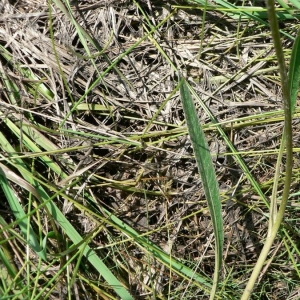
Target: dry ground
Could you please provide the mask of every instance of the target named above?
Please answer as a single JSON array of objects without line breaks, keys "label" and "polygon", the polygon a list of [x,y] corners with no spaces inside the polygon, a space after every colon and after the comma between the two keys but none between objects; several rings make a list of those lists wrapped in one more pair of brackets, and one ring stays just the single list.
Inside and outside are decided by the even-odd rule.
[{"label": "dry ground", "polygon": [[[13,55],[13,64],[1,57],[0,72],[16,82],[22,92],[16,105],[9,102],[8,91],[2,83],[0,94],[2,120],[9,118],[36,126],[53,143],[62,150],[74,147],[74,151],[53,155],[54,159],[67,174],[81,177],[81,186],[92,194],[97,206],[104,207],[141,233],[149,233],[147,237],[167,252],[208,277],[212,276],[214,267],[214,239],[210,217],[186,128],[178,91],[173,93],[178,83],[178,78],[170,60],[179,68],[224,128],[225,132],[242,155],[252,175],[260,184],[265,194],[270,196],[277,154],[271,152],[279,147],[283,124],[281,90],[269,29],[252,21],[233,19],[221,12],[209,11],[203,16],[203,10],[181,8],[149,37],[137,46],[132,46],[147,34],[145,27],[156,26],[167,18],[179,2],[169,1],[138,1],[140,8],[132,1],[72,1],[72,9],[77,21],[103,49],[103,54],[88,43],[93,60],[85,51],[75,27],[57,5],[52,4],[52,23],[47,0],[0,1],[0,43]],[[237,299],[261,250],[267,229],[267,208],[253,188],[206,113],[199,106],[199,118],[205,127],[220,187],[225,228],[224,267],[222,277],[224,288],[232,299]],[[151,286],[151,279],[156,285],[156,298],[167,299],[170,280],[172,291],[183,292],[185,287],[180,287],[182,279],[174,276],[170,279],[168,270],[155,261],[151,261],[152,269],[148,272],[149,257],[133,244],[127,243],[117,248],[130,272],[124,278],[138,299],[152,299],[144,286]],[[262,276],[255,299],[292,299],[296,297],[298,276],[280,234],[272,252],[274,259],[267,273]],[[56,203],[83,236],[98,225],[76,208],[58,198]],[[53,93],[49,99],[30,91],[31,82],[12,65],[27,66]],[[295,196],[289,205],[285,227],[294,242],[299,241],[299,205]],[[132,49],[104,77],[91,91],[77,108],[69,114],[74,105],[100,75],[127,49]],[[118,239],[119,232],[107,225],[92,243],[94,247],[110,243],[111,235]],[[55,176],[37,159],[35,168],[55,186],[60,187],[67,183]],[[0,130],[23,153],[27,152],[3,121]],[[295,173],[293,192],[298,192],[299,157],[295,151]],[[69,194],[86,206],[92,207],[82,196],[82,190],[70,190]],[[12,223],[13,219],[6,202],[2,202],[1,207],[7,221]],[[129,143],[101,143],[101,136],[125,140]],[[280,24],[286,32],[294,35],[294,21]],[[194,296],[187,295],[185,299],[206,299],[207,295],[198,290]],[[299,139],[299,122],[294,118],[295,146]],[[293,42],[285,37],[284,46],[288,57]],[[68,113],[65,135],[57,130]],[[80,285],[78,295],[85,294]],[[86,295],[91,295],[91,288],[87,287]],[[294,253],[295,264],[300,257]],[[69,168],[70,161],[77,168]],[[149,20],[141,14],[143,9]],[[84,133],[75,135],[70,131]],[[168,55],[168,60],[159,49]]]}]

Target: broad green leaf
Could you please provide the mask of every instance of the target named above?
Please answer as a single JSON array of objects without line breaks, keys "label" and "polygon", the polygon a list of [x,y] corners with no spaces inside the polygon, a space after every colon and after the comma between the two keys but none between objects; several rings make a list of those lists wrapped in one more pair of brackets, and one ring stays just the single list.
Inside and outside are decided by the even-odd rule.
[{"label": "broad green leaf", "polygon": [[190,92],[185,80],[182,78],[180,82],[180,91],[182,103],[186,119],[188,129],[191,139],[197,164],[202,181],[206,197],[210,211],[215,235],[215,252],[216,261],[213,287],[211,292],[210,299],[214,299],[219,279],[219,275],[222,263],[222,257],[224,238],[222,211],[218,185],[214,168],[208,144],[198,118],[195,106]]}]

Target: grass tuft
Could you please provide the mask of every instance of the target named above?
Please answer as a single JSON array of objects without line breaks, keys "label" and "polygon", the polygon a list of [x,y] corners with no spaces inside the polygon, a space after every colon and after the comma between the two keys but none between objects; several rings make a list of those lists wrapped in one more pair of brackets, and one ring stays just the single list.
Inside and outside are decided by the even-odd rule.
[{"label": "grass tuft", "polygon": [[[286,110],[283,106],[282,83],[265,3],[260,1],[140,1],[22,1],[4,1],[0,6],[0,194],[2,198],[0,206],[0,299],[240,299],[270,232],[268,225],[284,210],[285,216],[268,254],[266,262],[255,283],[250,299],[299,299],[299,148],[296,143],[299,139],[299,9],[298,1],[277,1],[274,14],[279,22],[279,34],[283,49],[281,58],[289,71],[288,75],[294,147],[286,147],[282,134],[286,127]],[[292,158],[292,165],[285,170],[287,157]],[[284,183],[290,173],[291,187]]]}]

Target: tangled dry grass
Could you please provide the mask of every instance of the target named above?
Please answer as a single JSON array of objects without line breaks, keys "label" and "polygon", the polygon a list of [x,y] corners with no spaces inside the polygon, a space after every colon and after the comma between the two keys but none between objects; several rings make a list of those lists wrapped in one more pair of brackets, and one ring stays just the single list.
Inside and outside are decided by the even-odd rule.
[{"label": "tangled dry grass", "polygon": [[[72,10],[77,21],[93,39],[94,44],[87,42],[90,53],[86,53],[77,29],[63,10],[53,3],[42,0],[28,1],[12,1],[2,0],[0,4],[0,43],[12,55],[10,61],[1,55],[0,65],[1,99],[1,132],[14,145],[17,152],[28,156],[27,163],[31,163],[30,150],[13,133],[4,121],[8,118],[20,127],[29,126],[38,131],[61,152],[54,153],[51,157],[69,177],[62,178],[50,171],[38,158],[35,162],[36,172],[57,188],[64,187],[75,178],[81,183],[77,189],[68,189],[68,195],[84,206],[101,211],[105,208],[174,257],[208,278],[212,276],[214,267],[214,248],[211,222],[185,124],[177,87],[178,79],[173,64],[182,71],[194,89],[222,125],[266,195],[270,194],[276,161],[276,153],[282,132],[281,92],[272,43],[268,29],[250,20],[234,19],[222,12],[201,10],[195,9],[173,9],[179,2],[149,1],[72,1]],[[223,272],[224,290],[228,298],[237,299],[260,252],[267,230],[267,207],[257,195],[208,116],[199,106],[199,117],[205,129],[213,157],[220,187],[224,213],[225,231],[224,268]],[[91,243],[111,266],[121,260],[119,273],[137,299],[174,299],[183,295],[188,299],[206,299],[207,294],[193,285],[186,291],[182,278],[171,272],[156,259],[139,249],[135,243],[125,242],[106,250],[104,245],[120,242],[125,238],[112,226],[106,225]],[[285,238],[278,240],[272,251],[273,258],[269,272],[261,275],[258,292],[254,299],[296,299],[298,278],[293,266],[298,264],[299,256],[294,254],[295,261],[291,262],[284,240],[289,241]],[[99,226],[99,219],[86,213],[59,196],[55,201],[70,221],[83,236]],[[294,242],[298,240],[299,210],[296,195],[288,208],[285,227]],[[75,299],[94,299],[92,285],[85,285],[76,283]],[[17,84],[20,91],[15,103],[11,103],[10,91],[4,84],[5,79]],[[64,282],[64,277],[49,297],[65,299]],[[1,208],[8,223],[15,221],[6,203],[2,201]],[[289,35],[295,32],[295,22],[289,21],[281,25]],[[299,121],[294,119],[295,143],[299,140]],[[298,190],[299,167],[296,165],[293,189]],[[284,41],[287,57],[293,42],[286,37]],[[83,194],[87,191],[93,197],[94,203],[87,202]],[[26,206],[26,195],[16,187],[16,191]],[[89,265],[90,280],[96,280],[97,276]],[[16,249],[15,259],[17,266],[23,263]],[[35,76],[30,79],[20,72],[20,68]],[[145,28],[158,27],[150,37]],[[39,89],[43,85],[48,89],[44,95]],[[49,220],[45,217],[44,222],[51,231]],[[295,164],[300,159],[295,152]],[[101,81],[93,84],[102,75]]]}]

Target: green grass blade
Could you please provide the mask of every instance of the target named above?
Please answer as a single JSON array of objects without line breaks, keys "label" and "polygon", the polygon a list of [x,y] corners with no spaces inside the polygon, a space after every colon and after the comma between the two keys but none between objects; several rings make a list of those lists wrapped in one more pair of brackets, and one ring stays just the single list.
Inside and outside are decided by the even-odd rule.
[{"label": "green grass blade", "polygon": [[[84,255],[90,263],[103,277],[108,283],[122,299],[133,300],[133,298],[126,289],[120,282],[118,279],[91,248],[87,245],[81,245],[83,238],[76,230],[54,203],[45,190],[36,180],[36,178],[28,171],[25,163],[20,158],[14,158],[16,163],[14,165],[28,182],[32,182],[32,184],[38,192],[38,200],[43,203],[47,202],[46,206],[50,214],[53,218],[61,227],[74,244],[80,244],[83,249],[84,246]],[[20,220],[19,224],[23,226],[25,231],[27,228],[27,222],[25,213],[19,203],[17,198],[13,204],[20,207],[12,207],[12,211],[18,211],[20,215],[16,216]],[[5,152],[13,153],[13,148],[0,131],[0,145]],[[41,247],[37,248],[39,245],[37,241],[30,240],[30,246],[40,255],[45,255],[45,253]],[[13,190],[10,194],[7,191],[6,196],[9,202],[9,195],[13,196],[14,196]],[[2,176],[0,172],[0,179],[7,180],[3,171]],[[34,238],[33,232],[30,231],[30,237]],[[24,232],[24,233],[26,237],[26,232]]]},{"label": "green grass blade", "polygon": [[269,207],[269,202],[268,202],[266,197],[259,184],[251,173],[241,154],[240,153],[233,144],[230,139],[225,132],[221,124],[218,120],[213,114],[210,110],[205,103],[208,99],[202,100],[200,98],[194,89],[190,86],[187,83],[193,95],[199,102],[202,108],[206,113],[209,117],[212,122],[217,129],[220,135],[225,142],[237,162],[245,174],[247,178],[251,183],[251,184],[255,190],[261,198],[267,207]]},{"label": "green grass blade", "polygon": [[[8,242],[9,238],[5,237],[5,236],[2,231],[1,233],[0,231],[0,240],[1,238],[0,245],[0,260],[2,263],[6,268],[8,275],[12,277],[10,278],[14,278],[17,276],[18,270],[18,269],[14,261],[14,257],[12,249],[10,247]],[[0,223],[1,229],[7,225],[7,224],[2,216],[0,216]]]},{"label": "green grass blade", "polygon": [[[53,218],[61,227],[74,244],[80,245],[80,249],[84,249],[83,252],[85,256],[90,263],[103,277],[108,283],[122,299],[133,300],[133,298],[126,289],[104,263],[98,256],[89,246],[82,242],[83,238],[76,230],[70,222],[66,218],[64,215],[54,203],[41,185],[37,182],[35,182],[35,186],[40,196],[38,197],[41,202],[48,203],[44,206],[46,206],[50,214]],[[28,171],[20,166],[18,168],[21,174],[25,177],[27,177]],[[58,191],[52,198],[59,193],[64,191]],[[33,176],[32,176],[35,180],[37,179]]]},{"label": "green grass blade", "polygon": [[[296,106],[299,89],[300,69],[300,32],[299,30],[294,43],[290,60],[290,67],[288,80],[290,89],[291,113],[293,116]],[[269,226],[269,234],[271,234],[272,229],[277,217],[277,201],[276,203],[278,188],[279,180],[281,173],[281,163],[285,147],[286,135],[284,131],[282,139],[283,142],[281,143],[277,160],[275,177],[271,201],[270,215],[271,217],[270,221],[271,226]]]},{"label": "green grass blade", "polygon": [[214,282],[210,298],[214,299],[219,279],[219,275],[222,263],[222,257],[224,238],[222,211],[218,185],[209,148],[203,131],[199,121],[194,103],[188,87],[185,80],[181,78],[180,85],[180,91],[182,103],[186,119],[188,129],[194,149],[195,156],[202,181],[206,197],[210,211],[215,234],[216,256],[216,262],[214,278]]},{"label": "green grass blade", "polygon": [[161,249],[154,243],[144,236],[140,235],[138,232],[111,213],[104,208],[102,209],[108,214],[109,218],[113,223],[110,225],[112,225],[119,229],[136,242],[136,244],[140,246],[145,252],[149,252],[153,254],[155,258],[165,265],[169,267],[176,273],[180,276],[187,279],[193,278],[194,283],[206,291],[211,288],[211,284],[210,284],[205,276],[201,275],[194,270],[188,267],[175,258],[173,256],[170,260],[170,255],[166,253]]},{"label": "green grass blade", "polygon": [[[223,7],[228,9],[232,9],[231,13],[236,13],[250,20],[253,20],[258,22],[266,26],[269,26],[269,23],[258,16],[254,14],[248,12],[247,9],[242,10],[242,8],[235,5],[227,1],[221,0],[216,0],[216,3],[221,7]],[[189,2],[196,3],[200,4],[204,6],[205,6],[205,0],[194,0]],[[294,39],[291,35],[286,32],[282,30],[280,30],[280,33],[292,39]]]},{"label": "green grass blade", "polygon": [[299,90],[300,72],[300,30],[299,30],[293,46],[290,62],[289,79],[290,86],[291,102],[291,106],[292,114],[294,113],[296,105]]},{"label": "green grass blade", "polygon": [[290,3],[296,7],[296,8],[300,9],[300,4],[299,0],[290,0]]},{"label": "green grass blade", "polygon": [[[28,84],[28,89],[32,91],[36,94],[38,93],[50,101],[53,101],[53,95],[52,91],[48,89],[46,85],[43,82],[44,78],[40,78],[29,69],[17,63],[14,63],[13,56],[6,48],[0,45],[0,55],[6,60],[8,64],[20,73],[20,77],[23,77],[30,80],[26,83]],[[12,104],[17,104],[20,99],[20,92],[18,86],[6,73],[0,63],[0,68],[1,76],[4,80],[4,84],[6,88],[10,88],[8,89],[14,92],[8,95]]]},{"label": "green grass blade", "polygon": [[34,251],[44,260],[46,261],[46,257],[45,253],[39,243],[35,233],[32,227],[30,225],[29,228],[29,232],[27,232],[28,224],[29,220],[19,202],[19,200],[16,196],[1,167],[0,168],[0,181],[3,191],[10,206],[17,220],[21,219],[19,223],[20,228],[23,233],[27,238],[28,244],[32,249]]},{"label": "green grass blade", "polygon": [[[92,250],[88,245],[84,244],[79,247],[84,248],[83,252],[85,256],[88,260],[97,270],[104,278],[115,291],[123,299],[132,300],[134,299],[109,269],[98,256],[95,251]],[[75,245],[76,244],[80,244],[83,239],[79,233],[75,229],[73,226],[66,218],[63,214],[53,202],[47,203],[47,207],[54,218],[60,225]]]},{"label": "green grass blade", "polygon": [[[173,257],[170,260],[170,255],[165,252],[154,243],[149,240],[146,235],[142,235],[130,226],[113,214],[107,210],[103,206],[102,208],[105,213],[105,217],[90,209],[85,206],[85,210],[88,214],[93,215],[98,218],[102,221],[114,227],[121,232],[122,232],[128,237],[128,241],[132,239],[140,247],[147,253],[152,253],[156,259],[162,263],[166,266],[171,268],[173,271],[187,280],[193,277],[193,283],[202,288],[206,292],[211,289],[211,285],[207,278],[201,274],[190,268]],[[56,193],[60,193],[61,197],[71,202],[80,209],[80,205],[70,197],[61,191],[58,191],[55,187],[51,186],[49,188]],[[78,246],[82,244],[81,242],[77,243],[72,239],[75,245],[74,248],[78,249]],[[87,200],[91,201],[90,196],[86,194]],[[104,247],[111,247],[114,245],[107,245]],[[124,239],[121,243],[125,243]]]}]

